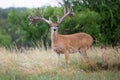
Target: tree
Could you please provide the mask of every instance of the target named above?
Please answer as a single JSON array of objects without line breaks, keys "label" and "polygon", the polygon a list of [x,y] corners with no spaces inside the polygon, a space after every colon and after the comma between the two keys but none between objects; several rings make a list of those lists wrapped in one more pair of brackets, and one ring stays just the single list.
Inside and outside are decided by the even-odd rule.
[{"label": "tree", "polygon": [[[120,14],[119,14],[120,13],[120,0],[70,0],[71,2],[69,2],[69,0],[63,0],[64,4],[66,4],[65,1],[70,3],[71,4],[72,4],[76,12],[78,13],[81,13],[82,11],[89,10],[91,12],[97,13],[100,16],[101,19],[100,20],[98,20],[99,22],[96,23],[99,23],[97,25],[95,24],[95,25],[92,24],[92,22],[90,22],[91,24],[88,25],[88,26],[92,26],[93,25],[94,27],[91,28],[96,29],[97,26],[99,26],[99,31],[96,33],[99,34],[100,37],[98,39],[97,37],[96,34],[93,35],[95,38],[97,38],[98,41],[100,41],[100,42],[105,45],[113,45],[114,46],[120,43],[119,37],[120,38],[120,35],[117,34],[120,34],[119,27],[120,27],[120,23],[119,22],[120,22],[120,17],[119,18]],[[79,18],[79,20],[81,20],[87,24],[87,21],[90,21],[90,19],[87,19],[85,20],[85,19]],[[91,16],[91,21],[94,17],[92,17],[92,16],[95,16],[95,15],[90,15]],[[89,13],[84,13],[85,16],[87,16],[87,14],[89,14]],[[88,27],[89,30],[91,27]],[[93,20],[93,22],[97,22]],[[99,40],[99,39],[102,39],[102,40]],[[82,25],[85,26],[85,25]],[[96,16],[98,18],[98,17]],[[88,20],[86,21],[86,20]],[[89,17],[90,18],[90,17]],[[85,27],[84,27],[85,28]],[[87,27],[86,27],[87,28]],[[90,32],[90,31],[89,32]],[[101,42],[102,41],[102,42]]]}]

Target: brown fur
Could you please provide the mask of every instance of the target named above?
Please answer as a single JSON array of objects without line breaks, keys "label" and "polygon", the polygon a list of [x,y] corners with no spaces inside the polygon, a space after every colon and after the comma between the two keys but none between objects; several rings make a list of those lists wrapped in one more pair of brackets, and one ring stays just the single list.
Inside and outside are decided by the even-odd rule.
[{"label": "brown fur", "polygon": [[64,35],[58,34],[57,32],[55,33],[53,34],[55,35],[51,34],[52,47],[55,52],[59,54],[65,54],[66,63],[68,64],[69,53],[73,53],[79,51],[85,59],[87,63],[88,61],[89,63],[88,55],[87,57],[86,51],[92,44],[93,43],[93,39],[89,34],[85,33],[79,33],[68,35]]}]

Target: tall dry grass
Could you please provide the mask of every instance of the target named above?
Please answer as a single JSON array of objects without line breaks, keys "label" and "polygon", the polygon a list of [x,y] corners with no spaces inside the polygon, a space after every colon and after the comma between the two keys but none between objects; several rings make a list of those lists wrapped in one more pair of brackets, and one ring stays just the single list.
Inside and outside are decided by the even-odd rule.
[{"label": "tall dry grass", "polygon": [[83,57],[78,53],[74,54],[70,54],[70,65],[68,66],[65,65],[64,55],[62,54],[60,58],[61,64],[63,64],[56,67],[56,64],[55,53],[50,49],[46,51],[44,49],[40,48],[34,48],[24,49],[24,48],[21,50],[15,49],[9,50],[5,48],[0,48],[0,75],[10,75],[12,76],[17,75],[21,76],[30,75],[39,75],[45,73],[50,73],[50,74],[54,72],[58,73],[63,76],[67,76],[74,75],[80,72],[87,73],[94,71],[97,72],[95,71],[99,72],[104,70],[108,71],[120,71],[120,53],[116,50],[112,48],[104,49],[102,49],[98,47],[94,47],[86,52],[88,53],[88,54],[90,58],[90,62],[91,64],[89,65],[85,63]]},{"label": "tall dry grass", "polygon": [[46,51],[42,49],[34,48],[26,50],[22,50],[22,53],[20,49],[19,51],[17,50],[18,51],[14,50],[8,50],[4,48],[1,48],[0,51],[0,61],[1,73],[3,73],[3,74],[7,72],[9,73],[10,72],[18,72],[24,74],[35,74],[42,73],[46,71],[49,71],[54,68],[55,65],[54,64],[55,58],[54,60],[54,55],[51,51],[51,50]]}]

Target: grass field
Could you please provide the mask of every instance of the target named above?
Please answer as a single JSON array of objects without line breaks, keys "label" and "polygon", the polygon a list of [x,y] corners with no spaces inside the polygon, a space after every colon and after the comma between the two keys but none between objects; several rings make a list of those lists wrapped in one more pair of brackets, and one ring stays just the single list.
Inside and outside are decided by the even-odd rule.
[{"label": "grass field", "polygon": [[74,54],[70,54],[70,62],[69,66],[66,66],[65,63],[64,55],[61,55],[60,59],[61,63],[61,65],[57,66],[56,65],[55,53],[51,50],[49,50],[45,51],[44,49],[40,49],[36,48],[28,49],[17,50],[17,49],[8,50],[4,48],[0,48],[0,80],[120,80],[120,53],[116,51],[116,50],[112,48],[104,49],[94,47],[94,48],[91,49],[87,51],[88,54],[90,58],[90,63],[89,65],[85,63],[83,58],[82,57],[79,53]]}]

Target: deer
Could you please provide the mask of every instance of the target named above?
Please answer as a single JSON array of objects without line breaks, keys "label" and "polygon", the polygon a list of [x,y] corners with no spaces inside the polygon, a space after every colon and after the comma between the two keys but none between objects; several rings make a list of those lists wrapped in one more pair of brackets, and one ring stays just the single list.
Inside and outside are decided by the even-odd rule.
[{"label": "deer", "polygon": [[[75,16],[75,12],[74,14],[73,9],[72,7],[68,8],[65,8],[64,6],[64,14],[61,18],[60,15],[55,16],[57,17],[57,21],[55,21],[53,22],[49,16],[49,19],[46,19],[44,16],[44,14],[43,9],[40,16],[34,16],[32,15],[28,18],[30,19],[32,23],[36,23],[40,21],[46,22],[50,27],[51,29],[51,46],[53,50],[56,54],[56,59],[58,64],[59,63],[60,55],[60,54],[64,54],[65,56],[65,60],[66,64],[69,64],[69,55],[70,53],[74,53],[79,52],[83,57],[86,63],[89,63],[89,58],[86,52],[92,45],[93,44],[93,40],[92,36],[86,33],[82,32],[71,34],[59,34],[58,32],[58,28],[62,21],[66,18],[68,17],[66,16]],[[38,10],[36,10],[36,14],[38,14]]]}]

